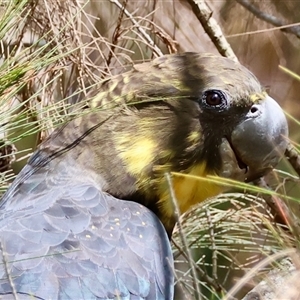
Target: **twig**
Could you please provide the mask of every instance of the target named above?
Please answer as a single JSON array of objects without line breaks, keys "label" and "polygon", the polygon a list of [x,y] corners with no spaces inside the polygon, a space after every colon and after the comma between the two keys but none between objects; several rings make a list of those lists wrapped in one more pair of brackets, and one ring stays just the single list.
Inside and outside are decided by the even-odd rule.
[{"label": "twig", "polygon": [[171,53],[178,53],[178,51],[177,46],[178,48],[178,43],[171,38],[164,30],[160,29],[161,30],[155,30],[154,32],[163,42],[167,47],[170,54]]},{"label": "twig", "polygon": [[194,278],[193,282],[194,294],[196,300],[201,300],[201,295],[200,288],[197,282],[197,276],[195,268],[193,262],[193,260],[185,235],[184,235],[180,219],[180,211],[178,205],[178,204],[174,191],[171,177],[169,173],[166,173],[165,176],[167,180],[168,185],[173,206],[174,206],[174,213],[178,228],[181,240],[185,253],[187,253],[189,266],[190,266],[192,277]]},{"label": "twig", "polygon": [[[195,268],[200,275],[200,278],[212,287],[218,292],[222,291],[224,292],[226,291],[224,287],[217,281],[216,281],[211,277],[204,272],[194,261],[193,259],[192,262]],[[188,259],[188,257],[186,253],[174,239],[172,239],[172,243],[174,244],[177,249],[179,253],[177,256],[182,255],[187,261]],[[190,246],[189,244],[189,248],[190,250]]]},{"label": "twig", "polygon": [[119,9],[124,10],[124,13],[136,27],[144,41],[153,47],[154,55],[158,57],[163,55],[162,51],[159,48],[154,42],[151,38],[149,34],[144,30],[134,18],[132,14],[117,0],[110,0],[110,2],[115,4]]},{"label": "twig", "polygon": [[[272,213],[277,220],[282,224],[284,224],[288,226],[293,234],[299,238],[300,236],[300,224],[298,219],[289,208],[283,200],[279,197],[275,195],[264,195],[263,197],[266,202],[270,208]],[[267,184],[263,178],[260,178],[255,184],[265,189],[270,190],[269,186]]]},{"label": "twig", "polygon": [[[109,73],[109,68],[113,57],[114,51],[115,53],[116,46],[121,35],[121,27],[124,15],[124,12],[126,8],[128,0],[126,0],[121,11],[120,12],[117,23],[116,27],[113,33],[111,45],[110,49],[106,63],[106,66],[104,70],[104,73]],[[105,76],[102,77],[105,78]]]},{"label": "twig", "polygon": [[287,158],[289,162],[292,166],[298,175],[299,177],[300,175],[300,157],[299,153],[292,144],[289,144],[287,148],[285,153],[285,157]]},{"label": "twig", "polygon": [[191,6],[193,11],[200,22],[205,31],[208,35],[216,47],[220,54],[226,57],[230,58],[235,61],[238,61],[238,59],[234,53],[230,45],[227,41],[220,27],[216,21],[212,16],[212,12],[205,2],[201,0],[187,0]]},{"label": "twig", "polygon": [[185,299],[183,300],[193,300],[191,299],[190,299],[190,295],[188,295],[186,294],[187,290],[187,288],[185,284],[183,284],[181,278],[180,279],[177,273],[177,272],[174,272],[175,283],[177,286],[178,284],[181,289],[181,291],[184,295]]},{"label": "twig", "polygon": [[15,300],[17,300],[19,299],[17,294],[16,289],[14,284],[9,270],[8,261],[6,258],[6,252],[4,250],[3,245],[1,239],[0,241],[0,251],[2,254],[4,267],[7,278],[9,282],[9,284],[12,290],[12,294]]},{"label": "twig", "polygon": [[289,25],[280,26],[275,28],[269,28],[256,30],[239,33],[226,35],[226,38],[230,38],[249,35],[255,34],[259,34],[262,33],[275,31],[280,30],[287,28],[294,27],[300,25],[300,22],[296,22],[298,23],[287,24]]},{"label": "twig", "polygon": [[[254,5],[247,0],[236,0],[236,2],[237,2],[253,14],[258,18],[277,27],[288,25],[274,16],[264,12],[259,9]],[[300,38],[300,27],[298,26],[292,26],[294,27],[286,28],[282,28],[281,30],[285,32],[293,34]]]},{"label": "twig", "polygon": [[289,249],[285,250],[267,257],[248,272],[241,278],[238,282],[227,294],[223,299],[224,300],[229,300],[233,299],[233,297],[241,288],[247,284],[251,278],[257,274],[257,272],[265,266],[275,261],[280,258],[290,255],[295,254],[297,250],[293,249]]},{"label": "twig", "polygon": [[245,296],[242,300],[264,300],[287,299],[292,299],[294,300],[299,299],[299,294],[297,286],[298,285],[299,269],[294,265],[300,257],[295,254],[291,257],[287,257],[282,259],[276,264],[277,266],[270,271],[260,279],[260,282],[254,281],[255,286]]},{"label": "twig", "polygon": [[209,226],[208,230],[211,241],[212,260],[212,276],[215,281],[218,282],[217,269],[217,250],[215,242],[215,235],[214,228],[214,224],[212,220],[211,215],[209,210],[206,210],[206,215]]}]

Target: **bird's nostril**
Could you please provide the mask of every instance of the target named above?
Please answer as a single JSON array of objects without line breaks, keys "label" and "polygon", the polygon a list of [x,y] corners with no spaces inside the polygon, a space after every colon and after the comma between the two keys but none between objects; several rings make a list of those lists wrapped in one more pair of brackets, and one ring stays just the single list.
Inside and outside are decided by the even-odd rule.
[{"label": "bird's nostril", "polygon": [[250,118],[256,118],[260,116],[263,112],[262,106],[258,104],[253,104],[250,108],[247,114],[247,117]]}]

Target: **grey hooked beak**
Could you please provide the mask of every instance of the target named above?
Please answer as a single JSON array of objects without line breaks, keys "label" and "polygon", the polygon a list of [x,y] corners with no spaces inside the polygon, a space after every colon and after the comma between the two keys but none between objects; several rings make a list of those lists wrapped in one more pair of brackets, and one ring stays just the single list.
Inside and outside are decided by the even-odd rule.
[{"label": "grey hooked beak", "polygon": [[[221,153],[225,158],[223,165],[223,171],[221,176],[233,178],[241,180],[250,181],[257,179],[267,173],[276,166],[284,154],[288,144],[288,127],[286,118],[280,106],[269,96],[260,102],[252,106],[246,116],[246,119],[235,128],[232,133],[229,141],[224,138],[221,148]],[[241,171],[244,167],[244,172]],[[240,170],[236,166],[238,165]]]}]

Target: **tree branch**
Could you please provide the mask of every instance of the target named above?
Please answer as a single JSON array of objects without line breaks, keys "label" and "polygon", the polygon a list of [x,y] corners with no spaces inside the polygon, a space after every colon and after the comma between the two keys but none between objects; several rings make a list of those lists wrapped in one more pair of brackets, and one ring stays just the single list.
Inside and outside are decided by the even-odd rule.
[{"label": "tree branch", "polygon": [[194,13],[200,22],[205,31],[208,35],[214,44],[221,55],[230,58],[235,61],[238,61],[238,59],[234,53],[230,45],[226,39],[220,27],[216,21],[212,16],[212,12],[205,2],[201,0],[187,0],[191,6]]},{"label": "tree branch", "polygon": [[[260,10],[254,5],[247,0],[236,0],[236,2],[237,2],[249,11],[258,18],[277,27],[280,27],[288,25],[274,16],[264,12]],[[284,28],[280,29],[285,32],[293,34],[300,38],[300,27],[298,26],[292,26],[294,27]]]}]

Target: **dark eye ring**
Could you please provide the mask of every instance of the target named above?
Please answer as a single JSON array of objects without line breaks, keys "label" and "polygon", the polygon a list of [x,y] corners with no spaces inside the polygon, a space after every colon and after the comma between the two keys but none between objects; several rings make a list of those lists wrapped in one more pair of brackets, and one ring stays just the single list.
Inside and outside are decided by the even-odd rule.
[{"label": "dark eye ring", "polygon": [[222,107],[226,105],[226,98],[223,92],[222,92],[218,90],[207,90],[209,91],[205,91],[202,97],[202,101],[206,106],[211,107]]}]

